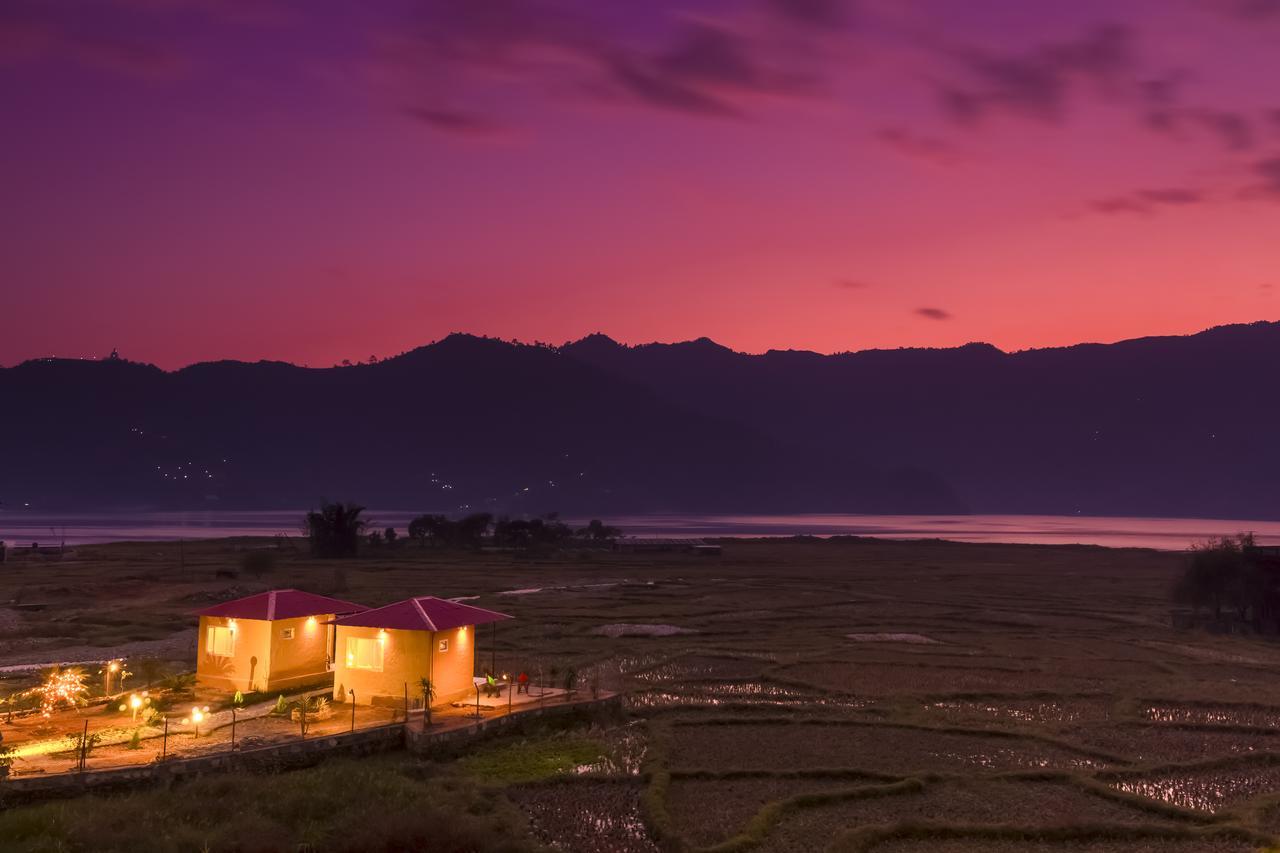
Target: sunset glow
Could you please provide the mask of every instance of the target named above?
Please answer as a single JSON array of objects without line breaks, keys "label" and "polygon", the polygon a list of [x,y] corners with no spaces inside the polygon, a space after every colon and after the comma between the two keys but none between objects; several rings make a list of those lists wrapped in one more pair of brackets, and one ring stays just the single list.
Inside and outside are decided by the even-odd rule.
[{"label": "sunset glow", "polygon": [[1193,331],[1217,324],[1275,318],[1280,207],[1280,100],[1274,95],[1280,6],[1241,0],[1088,0],[1078,3],[786,0],[604,4],[567,0],[345,4],[322,15],[315,4],[211,2],[18,2],[0,10],[0,85],[7,123],[1,166],[7,331],[0,343],[0,364],[41,356],[100,357],[111,351],[170,367],[210,358],[285,359],[317,366],[396,353],[457,331],[560,343],[599,330],[628,343],[707,336],[740,350],[947,346],[980,339],[1010,349]]}]

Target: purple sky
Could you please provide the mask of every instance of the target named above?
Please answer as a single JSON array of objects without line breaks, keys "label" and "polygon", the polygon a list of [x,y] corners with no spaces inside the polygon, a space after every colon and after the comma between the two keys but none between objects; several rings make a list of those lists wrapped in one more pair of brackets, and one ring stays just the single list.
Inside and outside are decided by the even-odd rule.
[{"label": "purple sky", "polygon": [[392,354],[458,330],[556,343],[599,330],[630,343],[709,336],[738,349],[805,348],[822,351],[986,340],[1008,349],[1196,330],[1219,323],[1277,318],[1280,216],[1280,0],[884,0],[754,0],[622,2],[482,0],[447,2],[249,2],[245,0],[7,0],[0,8],[0,102],[4,117],[0,220],[5,325],[0,364],[42,355],[99,356],[118,346],[125,356],[171,367],[211,357],[280,358],[314,364]]}]

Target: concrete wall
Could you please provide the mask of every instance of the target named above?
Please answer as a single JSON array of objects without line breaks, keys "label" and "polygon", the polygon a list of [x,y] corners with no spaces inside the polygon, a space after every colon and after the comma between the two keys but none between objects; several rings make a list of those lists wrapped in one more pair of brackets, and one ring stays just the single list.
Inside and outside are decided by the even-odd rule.
[{"label": "concrete wall", "polygon": [[[248,692],[256,689],[267,690],[271,651],[271,623],[261,620],[200,616],[198,629],[196,673],[198,684],[231,692],[238,690]],[[235,627],[234,653],[230,656],[215,656],[207,647],[208,626],[230,626],[234,621]]]},{"label": "concrete wall", "polygon": [[318,737],[248,750],[231,751],[189,759],[176,759],[129,767],[24,777],[12,777],[0,783],[6,805],[55,797],[73,796],[92,791],[124,790],[162,782],[195,777],[208,773],[243,770],[276,771],[311,766],[332,755],[362,755],[402,748],[404,743],[404,724],[394,724],[340,734]]},{"label": "concrete wall", "polygon": [[[6,805],[57,797],[74,796],[93,791],[125,790],[218,772],[239,771],[278,771],[311,766],[332,755],[363,755],[408,747],[413,751],[441,758],[459,753],[474,743],[501,734],[519,732],[548,722],[583,723],[622,717],[621,695],[608,695],[597,699],[532,708],[447,731],[423,730],[399,723],[247,750],[231,751],[188,759],[174,759],[129,767],[9,778],[0,783]],[[420,726],[420,711],[413,722]]]},{"label": "concrete wall", "polygon": [[[230,692],[266,691],[297,688],[329,679],[327,628],[325,623],[334,617],[329,613],[315,616],[271,621],[201,616],[199,620],[196,673],[198,684]],[[233,622],[235,626],[234,654],[228,657],[214,656],[206,646],[209,626],[230,626]],[[283,632],[291,627],[295,633],[293,639],[283,640]]]},{"label": "concrete wall", "polygon": [[[474,626],[441,632],[397,630],[338,625],[337,630],[337,660],[334,671],[334,701],[346,701],[348,691],[354,689],[357,704],[399,704],[403,702],[406,683],[411,701],[421,700],[420,679],[430,677],[437,688],[434,704],[443,704],[473,695],[474,655]],[[350,667],[346,659],[347,637],[358,637],[376,640],[383,634],[383,666],[381,672]],[[448,651],[438,651],[441,640],[448,640]]]},{"label": "concrete wall", "polygon": [[[277,620],[272,623],[272,634],[268,690],[286,689],[325,680],[329,677],[328,660],[329,649],[328,634],[330,627],[326,623],[334,618],[332,614],[321,614],[316,616]],[[284,632],[288,629],[293,629],[293,639],[284,640]]]},{"label": "concrete wall", "polygon": [[[474,697],[475,655],[476,626],[467,626],[454,630],[434,633],[431,645],[433,680],[436,690],[436,703],[443,704],[462,698]],[[440,640],[448,640],[448,651],[439,652]]]}]

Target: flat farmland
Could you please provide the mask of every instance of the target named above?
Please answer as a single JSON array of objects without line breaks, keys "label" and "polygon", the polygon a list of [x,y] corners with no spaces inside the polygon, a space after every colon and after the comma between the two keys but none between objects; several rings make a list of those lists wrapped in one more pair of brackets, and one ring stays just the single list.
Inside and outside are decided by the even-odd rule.
[{"label": "flat farmland", "polygon": [[[375,550],[350,561],[321,561],[285,548],[261,578],[236,572],[251,540],[88,547],[58,563],[17,556],[4,566],[7,592],[27,608],[0,610],[0,665],[154,655],[189,669],[194,656],[194,609],[271,587],[296,587],[378,605],[411,595],[457,597],[516,617],[477,637],[477,663],[561,686],[571,669],[581,690],[593,683],[627,693],[628,721],[583,734],[601,750],[597,761],[556,767],[532,782],[527,773],[481,780],[519,819],[504,837],[570,850],[826,849],[894,853],[977,850],[1082,853],[1261,850],[1280,840],[1280,645],[1268,639],[1172,630],[1169,594],[1184,557],[1152,550],[841,539],[725,540],[720,558],[668,553],[455,553],[405,546]],[[491,767],[558,744],[566,733],[548,731],[506,746],[496,741]],[[402,756],[408,774],[468,774],[468,762],[433,763]],[[9,674],[12,690],[28,675]]]}]

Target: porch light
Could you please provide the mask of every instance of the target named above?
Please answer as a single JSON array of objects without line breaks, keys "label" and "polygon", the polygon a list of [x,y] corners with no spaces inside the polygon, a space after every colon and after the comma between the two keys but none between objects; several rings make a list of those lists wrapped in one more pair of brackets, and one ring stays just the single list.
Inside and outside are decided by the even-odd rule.
[{"label": "porch light", "polygon": [[229,619],[227,625],[228,629],[234,633],[237,629],[237,621],[234,619]]}]

